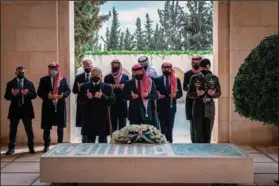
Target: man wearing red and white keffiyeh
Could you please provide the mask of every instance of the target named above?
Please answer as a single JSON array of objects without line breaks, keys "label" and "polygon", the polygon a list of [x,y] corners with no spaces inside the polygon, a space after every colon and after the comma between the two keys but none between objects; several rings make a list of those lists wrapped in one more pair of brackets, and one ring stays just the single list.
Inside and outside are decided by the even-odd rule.
[{"label": "man wearing red and white keffiyeh", "polygon": [[117,59],[114,59],[111,63],[111,73],[107,74],[104,79],[104,82],[111,85],[116,98],[116,102],[111,105],[110,117],[111,115],[112,132],[113,132],[122,128],[126,126],[127,115],[128,111],[127,101],[122,99],[122,95],[124,86],[124,83],[129,79],[128,75],[124,74],[122,70],[122,66],[121,62]]},{"label": "man wearing red and white keffiyeh", "polygon": [[176,100],[182,97],[183,93],[182,92],[181,83],[180,79],[175,76],[175,72],[172,68],[172,64],[168,62],[164,62],[162,65],[162,69],[163,75],[155,79],[155,82],[158,94],[158,99],[157,104],[158,114],[160,122],[161,128],[161,132],[166,136],[167,140],[171,143],[173,142],[173,130],[176,111],[177,110],[176,105]]},{"label": "man wearing red and white keffiyeh", "polygon": [[151,104],[150,100],[156,100],[158,96],[156,92],[155,84],[145,71],[142,65],[138,64],[137,64],[132,67],[133,77],[133,79],[125,82],[124,88],[123,91],[123,98],[130,101],[129,108],[128,118],[130,122],[130,124],[148,124],[152,125],[153,123],[154,112],[152,110]]}]

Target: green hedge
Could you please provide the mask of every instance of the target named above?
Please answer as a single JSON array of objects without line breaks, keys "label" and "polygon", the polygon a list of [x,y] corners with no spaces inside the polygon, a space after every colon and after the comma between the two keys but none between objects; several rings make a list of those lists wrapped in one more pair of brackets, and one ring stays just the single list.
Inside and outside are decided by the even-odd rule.
[{"label": "green hedge", "polygon": [[233,98],[235,106],[235,111],[242,116],[247,118],[251,120],[259,121],[265,124],[278,125],[279,122],[278,117],[278,77],[279,73],[278,68],[278,58],[279,44],[278,35],[273,35],[268,37],[261,41],[259,45],[254,49],[251,52],[240,67],[238,72],[235,78],[233,89]]},{"label": "green hedge", "polygon": [[86,51],[85,55],[142,55],[140,54],[145,55],[181,55],[211,55],[214,53],[211,51],[130,51],[122,50],[120,51]]}]

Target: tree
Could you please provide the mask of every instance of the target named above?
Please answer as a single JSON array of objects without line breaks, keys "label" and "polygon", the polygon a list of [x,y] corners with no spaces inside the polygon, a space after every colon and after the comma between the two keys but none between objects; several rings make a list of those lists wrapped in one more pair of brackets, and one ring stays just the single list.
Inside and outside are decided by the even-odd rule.
[{"label": "tree", "polygon": [[212,11],[212,1],[187,1],[186,6],[188,10],[183,13],[184,26],[183,31],[183,35],[184,41],[183,45],[185,49],[192,50],[205,50],[212,49],[212,32],[213,28]]},{"label": "tree", "polygon": [[156,24],[156,26],[152,40],[154,44],[154,50],[164,50],[165,45],[164,44],[163,30],[160,28],[158,24]]},{"label": "tree", "polygon": [[101,39],[103,40],[104,44],[104,49],[109,50],[107,49],[111,48],[110,39],[110,32],[108,27],[106,28],[106,32],[105,37],[107,38],[103,38],[101,35]]},{"label": "tree", "polygon": [[81,66],[81,62],[84,56],[85,52],[88,47],[89,43],[91,45],[98,42],[98,32],[101,27],[102,27],[103,23],[107,21],[109,19],[110,15],[110,14],[103,15],[99,15],[100,11],[100,6],[105,3],[105,1],[101,1],[91,0],[92,1],[84,0],[74,1],[75,24],[75,57],[76,65],[77,67]]},{"label": "tree", "polygon": [[179,1],[167,1],[166,0],[165,5],[163,10],[158,9],[158,16],[159,14],[160,23],[162,27],[164,42],[164,47],[167,51],[167,49],[176,50],[181,50],[182,47],[181,42],[181,36],[180,38],[181,32],[181,23],[183,20],[183,10],[181,6],[180,8]]},{"label": "tree", "polygon": [[118,14],[116,10],[115,11],[115,7],[113,7],[112,14],[112,22],[110,30],[110,38],[109,43],[110,41],[110,48],[109,46],[108,50],[118,50],[119,44],[120,32],[122,31],[118,28],[120,28],[120,23],[118,19]]},{"label": "tree", "polygon": [[121,34],[119,42],[118,50],[123,50],[124,48],[124,34],[122,31]]},{"label": "tree", "polygon": [[135,34],[136,45],[136,49],[139,50],[144,50],[145,47],[144,38],[143,32],[141,26],[141,21],[139,17],[138,17],[136,21],[136,29],[134,34]]},{"label": "tree", "polygon": [[278,57],[279,45],[278,41],[279,35],[277,34],[266,38],[254,49],[251,52],[240,67],[235,79],[233,87],[233,98],[235,106],[235,111],[239,113],[242,116],[254,120],[262,122],[266,124],[278,125],[279,121],[278,116],[278,98],[279,98],[277,90],[278,90]]},{"label": "tree", "polygon": [[153,22],[150,18],[148,12],[146,15],[145,31],[144,33],[145,37],[145,49],[148,50],[154,50],[154,44],[153,37],[152,39],[154,32],[153,34],[152,26],[152,22]]},{"label": "tree", "polygon": [[124,50],[128,50],[130,51],[134,49],[135,48],[134,35],[131,34],[128,28],[127,27],[125,34],[123,42],[124,46],[123,45],[124,49]]}]

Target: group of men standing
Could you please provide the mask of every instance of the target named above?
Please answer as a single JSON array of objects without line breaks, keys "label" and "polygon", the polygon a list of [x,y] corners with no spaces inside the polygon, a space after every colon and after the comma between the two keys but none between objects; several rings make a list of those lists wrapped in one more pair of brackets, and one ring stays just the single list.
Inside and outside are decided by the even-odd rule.
[{"label": "group of men standing", "polygon": [[84,72],[76,76],[73,91],[77,96],[77,109],[76,126],[81,127],[82,143],[94,143],[97,135],[99,138],[99,143],[107,143],[107,135],[126,126],[127,118],[130,124],[148,124],[156,127],[162,131],[166,136],[169,142],[173,141],[172,134],[176,109],[176,100],[182,97],[182,89],[180,80],[175,77],[171,64],[166,62],[162,64],[163,76],[158,76],[156,71],[151,66],[147,57],[143,56],[138,59],[138,63],[132,67],[132,79],[129,79],[128,75],[123,73],[122,69],[122,65],[120,61],[116,59],[111,62],[111,72],[103,78],[102,71],[97,67],[94,68],[90,60],[83,61]]},{"label": "group of men standing", "polygon": [[[107,136],[113,132],[126,126],[126,122],[128,118],[130,124],[148,124],[157,127],[166,137],[169,142],[173,143],[173,130],[176,111],[177,100],[183,96],[180,78],[176,77],[171,63],[165,62],[161,65],[162,75],[158,76],[156,70],[152,68],[147,57],[143,56],[138,59],[138,63],[132,67],[132,77],[130,80],[128,75],[123,73],[121,62],[116,59],[111,62],[111,72],[104,77],[100,68],[93,66],[91,60],[84,60],[83,63],[84,72],[76,76],[73,88],[73,93],[77,95],[76,126],[81,127],[82,143],[95,143],[97,135],[99,143],[107,143]],[[39,96],[42,100],[42,110],[41,127],[43,130],[44,148],[44,152],[48,152],[51,141],[50,132],[53,126],[57,126],[57,142],[62,144],[66,122],[66,103],[65,99],[69,96],[71,92],[66,79],[61,73],[57,62],[51,62],[48,66],[48,75],[41,78],[38,89],[36,93],[33,83],[24,76],[25,68],[21,66],[16,68],[16,77],[7,84],[5,98],[11,101],[8,118],[10,122],[9,148],[6,154],[9,155],[14,153],[15,149],[16,135],[19,121],[22,119],[28,139],[28,145],[30,153],[35,153],[34,146],[34,135],[32,127],[32,119],[34,119],[34,113],[32,104],[32,100]],[[192,63],[193,69],[185,73],[183,87],[184,91],[187,91],[186,104],[186,115],[191,124],[191,138],[193,143],[210,143],[212,126],[213,126],[215,111],[213,98],[218,98],[221,94],[220,86],[218,78],[209,71],[210,63],[209,59],[202,59],[198,56],[192,58]]]}]

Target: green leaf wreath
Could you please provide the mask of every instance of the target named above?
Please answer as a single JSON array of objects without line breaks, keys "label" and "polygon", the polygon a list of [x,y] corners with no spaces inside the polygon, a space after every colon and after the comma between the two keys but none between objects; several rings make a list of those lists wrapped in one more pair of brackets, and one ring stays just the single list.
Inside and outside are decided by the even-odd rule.
[{"label": "green leaf wreath", "polygon": [[113,133],[112,136],[110,143],[115,144],[122,144],[141,143],[162,144],[167,143],[167,141],[165,137],[158,129],[153,126],[144,124],[140,124],[142,125],[130,125],[123,128]]}]

